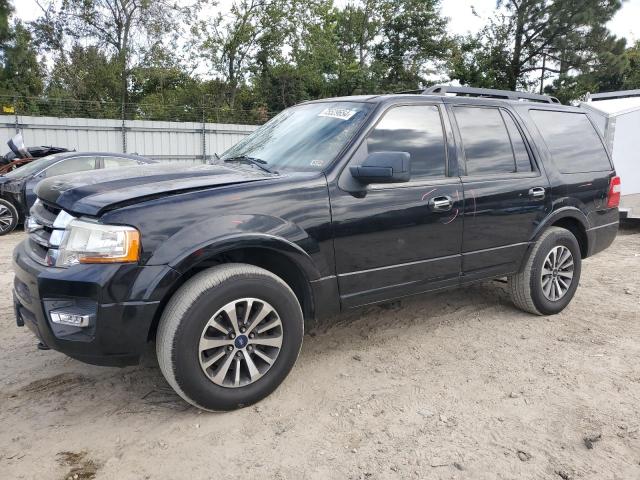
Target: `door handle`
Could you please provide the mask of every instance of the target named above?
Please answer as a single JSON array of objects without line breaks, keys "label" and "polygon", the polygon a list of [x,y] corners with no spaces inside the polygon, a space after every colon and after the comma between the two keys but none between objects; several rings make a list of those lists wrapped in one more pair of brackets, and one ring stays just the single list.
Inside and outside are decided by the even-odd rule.
[{"label": "door handle", "polygon": [[451,197],[445,196],[441,196],[439,197],[435,197],[429,200],[428,204],[430,208],[434,211],[439,212],[445,212],[451,210],[453,203]]},{"label": "door handle", "polygon": [[545,196],[546,191],[545,188],[541,187],[534,187],[529,190],[529,196],[535,199],[543,199]]}]

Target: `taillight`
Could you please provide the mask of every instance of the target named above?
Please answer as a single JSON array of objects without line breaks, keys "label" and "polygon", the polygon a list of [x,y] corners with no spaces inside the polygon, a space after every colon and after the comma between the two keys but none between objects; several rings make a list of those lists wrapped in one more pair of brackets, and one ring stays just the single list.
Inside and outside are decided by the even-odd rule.
[{"label": "taillight", "polygon": [[607,208],[615,208],[619,206],[621,194],[621,181],[619,176],[616,176],[611,179],[609,187],[607,204]]}]

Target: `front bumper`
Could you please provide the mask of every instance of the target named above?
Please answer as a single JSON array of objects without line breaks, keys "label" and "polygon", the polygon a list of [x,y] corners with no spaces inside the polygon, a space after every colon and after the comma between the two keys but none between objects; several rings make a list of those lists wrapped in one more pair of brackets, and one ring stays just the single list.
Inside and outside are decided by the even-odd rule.
[{"label": "front bumper", "polygon": [[[16,247],[13,256],[13,265],[15,273],[13,297],[17,324],[26,326],[46,345],[67,355],[87,363],[102,365],[123,366],[137,363],[149,337],[150,328],[159,311],[160,305],[180,275],[168,266],[142,266],[131,264],[93,265],[77,265],[66,269],[43,266],[29,255],[29,241],[25,240]],[[69,307],[84,309],[91,314],[91,324],[85,328],[55,324],[51,321],[49,311]]]}]

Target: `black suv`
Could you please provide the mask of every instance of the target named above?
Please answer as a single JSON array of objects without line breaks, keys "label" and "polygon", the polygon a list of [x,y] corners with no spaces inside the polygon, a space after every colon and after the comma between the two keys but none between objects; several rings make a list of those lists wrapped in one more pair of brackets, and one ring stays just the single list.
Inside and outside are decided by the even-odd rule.
[{"label": "black suv", "polygon": [[498,277],[506,277],[516,307],[537,315],[556,314],[569,304],[579,283],[581,260],[610,246],[618,230],[619,181],[599,134],[584,110],[560,105],[550,97],[502,91],[436,87],[419,94],[348,97],[309,102],[287,109],[223,154],[216,164],[190,167],[148,166],[60,176],[42,181],[36,189],[38,200],[31,210],[30,234],[14,251],[15,305],[18,325],[27,324],[44,344],[85,362],[109,365],[135,364],[148,341],[155,338],[159,365],[168,382],[186,401],[207,410],[227,410],[252,404],[272,392],[284,379],[296,361],[302,343],[304,324],[353,308]]}]

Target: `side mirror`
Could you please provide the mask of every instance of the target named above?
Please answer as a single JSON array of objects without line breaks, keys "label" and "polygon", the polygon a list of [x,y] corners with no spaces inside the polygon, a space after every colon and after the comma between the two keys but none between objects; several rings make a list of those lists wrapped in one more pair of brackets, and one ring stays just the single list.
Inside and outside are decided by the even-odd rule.
[{"label": "side mirror", "polygon": [[352,177],[365,184],[376,183],[386,183],[407,182],[410,178],[410,154],[406,152],[376,152],[368,155],[362,164],[351,166],[350,171]]}]

